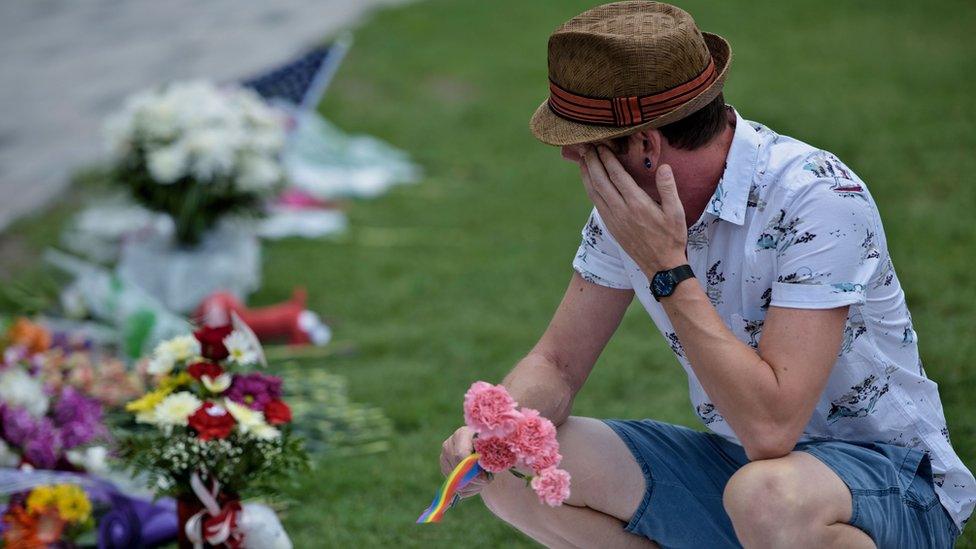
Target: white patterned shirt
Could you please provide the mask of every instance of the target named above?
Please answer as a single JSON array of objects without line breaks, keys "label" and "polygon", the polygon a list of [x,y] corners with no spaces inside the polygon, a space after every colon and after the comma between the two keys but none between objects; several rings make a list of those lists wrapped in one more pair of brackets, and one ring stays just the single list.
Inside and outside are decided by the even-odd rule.
[{"label": "white patterned shirt", "polygon": [[[850,305],[840,354],[800,441],[827,439],[885,443],[917,449],[929,454],[939,499],[961,530],[976,503],[976,480],[952,449],[936,383],[926,376],[918,353],[917,338],[904,294],[892,264],[877,207],[863,182],[832,154],[775,132],[759,124],[743,120],[736,112],[736,128],[722,178],[700,219],[688,229],[688,261],[722,320],[741,341],[757,349],[768,307],[824,309]],[[739,444],[738,438],[704,391],[687,360],[681,344],[662,306],[653,298],[646,275],[612,237],[594,207],[582,233],[584,238],[572,265],[585,280],[611,288],[633,289],[687,373],[692,404],[706,428]]]}]

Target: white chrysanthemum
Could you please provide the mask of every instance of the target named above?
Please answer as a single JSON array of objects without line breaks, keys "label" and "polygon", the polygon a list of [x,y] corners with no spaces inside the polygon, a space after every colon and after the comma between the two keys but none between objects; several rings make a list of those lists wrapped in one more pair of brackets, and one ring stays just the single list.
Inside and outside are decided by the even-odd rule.
[{"label": "white chrysanthemum", "polygon": [[158,149],[149,153],[147,157],[147,166],[151,176],[157,183],[164,184],[169,184],[175,182],[186,174],[186,167],[188,154],[186,149],[178,143],[176,144]]},{"label": "white chrysanthemum", "polygon": [[164,426],[186,426],[188,423],[188,418],[202,405],[202,401],[190,392],[182,391],[170,395],[163,399],[156,407],[153,411],[153,423]]},{"label": "white chrysanthemum", "polygon": [[193,335],[185,335],[173,338],[162,343],[167,352],[173,356],[178,361],[184,361],[200,355],[201,351],[201,347],[199,342]]},{"label": "white chrysanthemum", "polygon": [[173,368],[176,362],[189,360],[200,355],[201,349],[199,342],[196,338],[191,335],[179,336],[162,342],[155,348],[147,370],[149,374],[158,375],[168,374]]},{"label": "white chrysanthemum", "polygon": [[134,119],[136,126],[136,131],[153,141],[160,141],[165,142],[176,138],[180,131],[178,113],[179,105],[174,101],[164,96],[158,100],[148,102],[135,113]]},{"label": "white chrysanthemum", "polygon": [[108,461],[107,463],[108,452],[107,448],[103,446],[94,446],[81,450],[76,449],[67,451],[66,458],[70,463],[79,467],[89,473],[100,474],[108,471]]},{"label": "white chrysanthemum", "polygon": [[229,175],[234,171],[237,134],[215,127],[203,127],[188,133],[184,138],[186,146],[191,156],[190,170],[200,183],[210,182],[217,177]]},{"label": "white chrysanthemum", "polygon": [[229,353],[228,359],[240,365],[254,364],[257,360],[258,356],[256,351],[253,347],[250,340],[247,335],[237,330],[234,330],[222,340]]},{"label": "white chrysanthemum", "polygon": [[11,406],[24,408],[35,417],[40,417],[47,412],[49,404],[49,397],[44,393],[43,386],[40,380],[29,375],[26,371],[19,367],[11,367],[0,374],[0,400]]},{"label": "white chrysanthemum", "polygon": [[[280,177],[280,170],[275,159],[285,144],[285,125],[281,115],[252,90],[229,86],[218,87],[213,82],[194,80],[174,83],[129,96],[122,109],[106,120],[104,131],[108,148],[117,160],[122,161],[136,150],[144,151],[149,172],[154,179],[164,184],[190,173],[201,184],[236,174],[242,175],[241,181],[234,181],[245,189],[263,190]],[[248,158],[259,156],[259,163],[248,165]]]},{"label": "white chrysanthemum", "polygon": [[277,163],[256,154],[252,154],[244,158],[241,162],[241,169],[240,173],[236,179],[237,185],[242,191],[264,191],[269,189],[280,180],[282,174],[279,166]]},{"label": "white chrysanthemum", "polygon": [[267,423],[263,413],[229,400],[227,400],[224,405],[237,422],[242,433],[249,434],[257,439],[268,440],[276,438],[280,436],[280,431]]},{"label": "white chrysanthemum", "polygon": [[164,375],[169,373],[175,367],[175,359],[169,355],[163,354],[156,352],[150,359],[147,368],[147,372],[152,375]]}]

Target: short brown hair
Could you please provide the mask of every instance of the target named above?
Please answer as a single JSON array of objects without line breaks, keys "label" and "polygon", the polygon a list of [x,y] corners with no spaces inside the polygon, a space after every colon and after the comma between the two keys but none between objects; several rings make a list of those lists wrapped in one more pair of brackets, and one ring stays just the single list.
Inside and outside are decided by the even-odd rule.
[{"label": "short brown hair", "polygon": [[[717,97],[703,107],[684,118],[658,128],[670,145],[678,149],[693,150],[697,149],[708,143],[728,125],[723,93],[720,93]],[[630,136],[623,136],[612,139],[613,144],[620,153],[626,153]]]}]

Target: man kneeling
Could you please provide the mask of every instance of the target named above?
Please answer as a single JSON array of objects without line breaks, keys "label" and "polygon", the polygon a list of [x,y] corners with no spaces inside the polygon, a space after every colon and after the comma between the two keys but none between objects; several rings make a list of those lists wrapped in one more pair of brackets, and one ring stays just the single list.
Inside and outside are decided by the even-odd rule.
[{"label": "man kneeling", "polygon": [[[565,506],[541,506],[524,482],[508,474],[478,480],[461,495],[480,493],[491,512],[539,542],[556,547],[951,547],[976,501],[976,482],[951,447],[936,385],[923,372],[906,299],[889,256],[881,220],[867,186],[835,156],[742,118],[720,94],[732,59],[729,44],[719,36],[700,32],[688,14],[668,4],[638,1],[597,6],[560,26],[549,39],[550,96],[534,114],[530,127],[541,142],[562,147],[563,158],[579,164],[583,186],[595,207],[583,228],[571,282],[549,326],[533,349],[503,381],[520,405],[534,408],[557,424],[564,468],[572,474],[572,494]],[[650,420],[601,420],[569,416],[573,401],[635,294],[688,374],[692,402],[708,433]],[[446,473],[472,451],[472,432],[463,426],[444,443],[441,463]]]}]

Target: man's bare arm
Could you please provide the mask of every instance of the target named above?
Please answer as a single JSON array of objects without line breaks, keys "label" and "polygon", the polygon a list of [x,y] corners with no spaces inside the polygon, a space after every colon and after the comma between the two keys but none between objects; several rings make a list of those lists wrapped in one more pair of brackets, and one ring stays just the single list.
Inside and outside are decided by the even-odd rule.
[{"label": "man's bare arm", "polygon": [[693,369],[706,392],[737,435],[751,460],[782,457],[791,451],[809,420],[831,372],[839,351],[848,307],[820,310],[805,310],[771,306],[766,317],[758,352],[736,338],[717,314],[697,279],[691,279],[678,285],[673,295],[661,300]]},{"label": "man's bare arm", "polygon": [[567,290],[548,327],[536,345],[505,378],[503,383],[520,405],[536,409],[558,426],[570,415],[573,399],[585,382],[600,354],[615,331],[633,298],[634,291],[608,288],[586,281],[575,271]]},{"label": "man's bare arm", "polygon": [[[513,369],[502,382],[520,405],[536,409],[556,425],[562,424],[569,415],[574,397],[583,385],[603,349],[616,329],[633,298],[633,291],[607,288],[586,281],[575,271],[567,290],[548,327],[536,345]],[[442,472],[446,475],[462,460],[473,451],[473,432],[464,425],[443,443],[440,461]],[[480,475],[459,493],[464,497],[476,494],[489,480]]]}]

